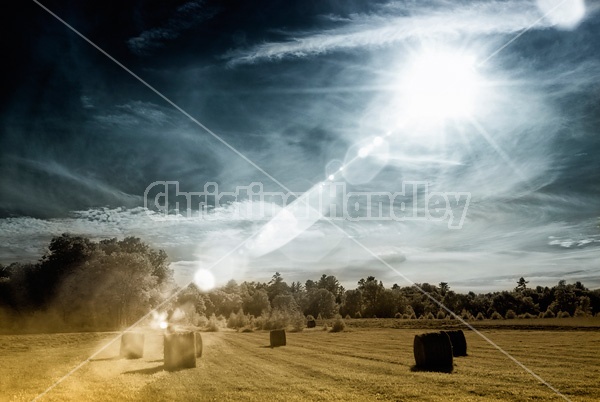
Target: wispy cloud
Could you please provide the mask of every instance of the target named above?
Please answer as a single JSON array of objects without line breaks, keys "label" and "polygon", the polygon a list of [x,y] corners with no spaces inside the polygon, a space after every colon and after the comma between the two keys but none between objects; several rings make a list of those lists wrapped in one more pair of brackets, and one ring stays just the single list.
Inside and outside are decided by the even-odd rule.
[{"label": "wispy cloud", "polygon": [[[462,230],[449,230],[446,222],[343,222],[344,229],[405,275],[418,282],[447,280],[455,288],[511,288],[514,276],[535,276],[532,282],[553,284],[559,278],[586,277],[600,285],[597,263],[600,252],[597,224],[598,162],[596,83],[600,76],[595,20],[570,33],[548,29],[553,22],[543,18],[535,0],[430,0],[351,3],[313,11],[283,18],[287,10],[224,7],[211,26],[220,38],[243,35],[248,41],[194,41],[193,35],[212,14],[201,1],[189,1],[132,39],[110,32],[128,45],[134,55],[148,54],[171,45],[169,60],[144,60],[163,90],[175,95],[179,103],[293,190],[302,192],[330,174],[329,168],[355,158],[357,145],[370,136],[385,136],[390,151],[384,162],[371,164],[371,158],[355,165],[360,174],[370,169],[370,182],[355,180],[353,191],[401,191],[402,181],[427,181],[434,191],[469,191],[473,198]],[[138,236],[154,246],[166,249],[182,282],[189,279],[198,265],[209,265],[248,237],[266,221],[234,216],[230,207],[218,208],[212,221],[181,218],[156,222],[145,214],[140,197],[147,185],[156,180],[179,180],[182,191],[200,191],[208,180],[227,190],[265,178],[160,102],[126,87],[107,69],[111,87],[84,84],[93,80],[77,80],[76,107],[84,112],[70,116],[53,107],[66,92],[41,101],[35,94],[30,103],[51,111],[34,125],[14,130],[12,156],[2,159],[0,210],[8,211],[2,216],[27,215],[53,218],[46,220],[23,217],[0,220],[0,262],[38,259],[52,236],[70,232],[96,238]],[[404,129],[398,121],[402,103],[395,101],[408,50],[422,40],[447,43],[485,57],[533,23],[532,30],[504,50],[501,56],[478,70],[485,79],[474,118],[487,134],[470,124],[448,124],[442,135]],[[267,280],[277,269],[289,280],[304,280],[326,272],[337,276],[350,288],[360,279],[372,273],[389,285],[401,279],[332,227],[320,221],[283,246],[259,257],[236,253],[218,267],[220,279]],[[257,68],[228,68],[194,51],[223,54],[233,42],[238,47],[225,55],[230,64],[256,63],[297,57],[299,62],[274,64]],[[73,72],[71,59],[60,66],[65,77]],[[28,123],[32,112],[28,109],[14,120]],[[352,185],[352,169],[345,167],[345,179]],[[257,38],[270,38],[267,43],[251,42]],[[91,76],[88,64],[79,67]],[[44,80],[40,88],[54,88]],[[131,25],[122,29],[130,35]],[[45,215],[38,211],[52,207]]]},{"label": "wispy cloud", "polygon": [[50,214],[64,215],[64,210],[80,203],[91,203],[95,205],[121,205],[130,207],[141,203],[142,197],[125,192],[92,172],[85,169],[74,169],[67,164],[61,163],[51,157],[42,157],[34,159],[12,156],[6,159],[7,163],[6,174],[1,178],[0,183],[4,186],[3,198],[0,202],[0,208],[5,208],[10,211],[22,209],[28,211],[28,215],[40,217]]},{"label": "wispy cloud", "polygon": [[186,3],[176,9],[172,16],[161,26],[144,31],[137,36],[129,39],[127,43],[131,51],[139,55],[146,55],[157,49],[162,48],[166,42],[179,38],[182,33],[192,28],[199,23],[212,17],[215,12],[206,8],[203,0],[195,0]]},{"label": "wispy cloud", "polygon": [[382,8],[381,13],[367,14],[355,14],[347,19],[333,19],[343,26],[312,32],[288,32],[289,40],[282,42],[273,42],[265,43],[246,49],[239,49],[229,52],[225,57],[229,59],[230,64],[254,63],[263,60],[277,60],[289,57],[302,57],[342,50],[351,50],[357,48],[372,48],[389,45],[408,40],[441,38],[450,39],[462,36],[477,35],[508,34],[517,32],[528,27],[540,29],[551,26],[552,22],[539,18],[543,15],[533,2],[512,1],[463,2],[435,1],[437,2],[393,2]]},{"label": "wispy cloud", "polygon": [[169,115],[170,111],[166,111],[162,108],[150,102],[132,101],[124,104],[115,106],[112,110],[96,115],[95,118],[98,122],[105,124],[128,127],[139,125],[142,123],[148,124],[152,124],[159,126],[173,121],[172,117]]},{"label": "wispy cloud", "polygon": [[[418,282],[449,281],[457,290],[475,287],[480,290],[512,287],[513,277],[530,276],[539,284],[553,284],[558,277],[570,280],[583,277],[576,270],[584,272],[588,286],[600,286],[600,274],[596,262],[600,255],[595,227],[590,222],[572,223],[546,223],[533,216],[526,220],[507,209],[504,213],[474,213],[461,230],[448,230],[445,225],[436,225],[429,222],[382,222],[344,223],[344,229],[409,278]],[[88,236],[94,239],[131,236],[139,236],[153,246],[167,250],[175,269],[177,282],[183,284],[192,279],[196,268],[210,266],[247,239],[266,222],[234,214],[231,206],[218,208],[211,220],[180,217],[159,221],[154,219],[142,208],[104,208],[73,212],[70,218],[43,220],[25,217],[0,219],[0,253],[3,263],[28,260],[34,261],[42,255],[51,237],[66,232]],[[350,239],[325,222],[320,221],[299,236],[281,248],[265,256],[253,257],[244,246],[212,269],[220,283],[230,279],[267,280],[274,271],[281,271],[288,280],[305,280],[324,273],[332,273],[351,288],[359,278],[373,274],[386,282],[386,286],[402,280],[364,251],[355,247]],[[490,278],[491,273],[502,271],[502,276],[488,282],[480,282],[480,278]],[[566,246],[569,239],[577,242]]]}]

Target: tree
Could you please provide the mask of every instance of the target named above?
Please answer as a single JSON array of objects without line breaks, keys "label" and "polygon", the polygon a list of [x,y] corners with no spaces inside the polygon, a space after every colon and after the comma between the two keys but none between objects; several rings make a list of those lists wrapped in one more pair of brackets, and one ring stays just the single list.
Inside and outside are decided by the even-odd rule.
[{"label": "tree", "polygon": [[320,313],[323,318],[330,318],[334,316],[336,312],[336,308],[335,297],[332,293],[325,289],[316,289],[308,293],[307,298],[307,307],[304,311],[305,316],[309,314],[317,317]]},{"label": "tree", "polygon": [[396,292],[390,289],[384,289],[379,295],[377,299],[376,304],[372,306],[372,315],[383,318],[389,318],[393,317],[398,312],[399,302],[399,293]]},{"label": "tree", "polygon": [[292,282],[292,284],[290,287],[291,294],[292,293],[300,293],[304,291],[304,288],[301,282],[299,281],[295,281],[297,282]]},{"label": "tree", "polygon": [[155,250],[145,243],[140,238],[134,237],[127,237],[120,241],[115,238],[99,241],[99,247],[107,256],[117,252],[133,254],[140,254],[147,257],[152,267],[152,275],[156,276],[159,283],[167,285],[171,284],[173,280],[173,271],[169,266],[167,259],[167,253],[163,250]]},{"label": "tree", "polygon": [[336,302],[340,304],[345,290],[341,285],[335,276],[328,276],[323,274],[319,280],[316,285],[318,289],[319,288],[325,289],[332,293],[336,298]]},{"label": "tree", "polygon": [[268,292],[269,300],[272,301],[278,295],[282,295],[290,292],[290,288],[284,280],[279,272],[276,272],[273,276],[269,284],[267,292]]},{"label": "tree", "polygon": [[86,325],[119,327],[128,326],[153,306],[152,300],[156,300],[157,284],[157,278],[152,275],[153,266],[145,255],[134,253],[126,253],[118,252],[107,255],[99,251],[63,281],[57,300],[66,321],[79,325]]},{"label": "tree", "polygon": [[381,281],[378,282],[374,276],[369,276],[366,280],[364,279],[359,280],[358,285],[358,289],[361,290],[364,304],[364,313],[369,317],[377,313],[375,311],[377,308],[378,299],[385,289]]},{"label": "tree", "polygon": [[64,279],[71,275],[75,270],[83,265],[97,249],[97,244],[84,237],[79,236],[75,236],[65,233],[60,236],[54,237],[50,242],[47,253],[43,256],[36,273],[31,277],[31,281],[28,285],[34,306],[46,308],[55,297],[58,290],[61,286]]},{"label": "tree", "polygon": [[310,279],[305,282],[305,288],[307,292],[310,292],[312,290],[317,288],[317,284],[312,280],[311,281]]},{"label": "tree", "polygon": [[449,286],[447,282],[440,282],[439,286],[440,290],[440,294],[443,296],[445,296],[446,292],[449,290]]},{"label": "tree", "polygon": [[205,299],[203,294],[193,282],[177,296],[177,305],[182,306],[188,304],[192,305],[195,313],[202,315],[206,315],[206,308]]},{"label": "tree", "polygon": [[460,305],[460,300],[458,296],[454,291],[450,290],[448,290],[443,297],[442,302],[442,304],[450,310],[456,313],[461,311],[463,309]]},{"label": "tree", "polygon": [[228,281],[226,285],[222,287],[222,290],[227,293],[232,294],[240,294],[240,288],[236,281],[232,279]]},{"label": "tree", "polygon": [[256,317],[260,316],[264,312],[268,312],[271,308],[268,295],[265,289],[257,288],[255,284],[251,283],[242,283],[241,288],[242,302],[243,310],[247,313]]},{"label": "tree", "polygon": [[291,294],[285,294],[283,295],[278,295],[274,298],[272,302],[272,306],[274,309],[278,309],[291,312],[300,309],[294,298]]},{"label": "tree", "polygon": [[242,299],[240,294],[232,293],[227,293],[222,290],[219,289],[211,291],[208,295],[210,299],[215,307],[215,314],[224,316],[225,317],[229,317],[232,312],[236,312],[242,308]]},{"label": "tree", "polygon": [[526,281],[522,276],[517,282],[517,286],[515,289],[515,291],[520,292],[524,291],[527,287],[526,284],[530,282],[528,281]]},{"label": "tree", "polygon": [[574,316],[587,316],[591,315],[591,311],[590,304],[591,306],[591,301],[590,297],[586,296],[581,296],[579,299],[578,305],[576,308]]},{"label": "tree", "polygon": [[539,304],[535,304],[532,297],[528,296],[525,296],[525,292],[516,294],[516,303],[519,309],[518,312],[520,314],[527,314],[525,313],[534,314],[539,314],[540,310]]},{"label": "tree", "polygon": [[37,282],[36,275],[39,274],[39,265],[33,264],[27,264],[13,263],[4,269],[7,276],[0,281],[0,305],[3,305],[18,313],[26,313],[39,306],[34,302],[35,298],[33,292],[34,286]]},{"label": "tree", "polygon": [[0,264],[0,279],[9,279],[11,275],[11,273],[8,266],[4,266],[3,264]]},{"label": "tree", "polygon": [[505,316],[508,310],[518,311],[519,304],[514,294],[510,292],[504,291],[492,297],[491,308],[500,314],[500,315]]},{"label": "tree", "polygon": [[355,317],[358,312],[362,315],[363,309],[363,299],[361,290],[357,289],[355,290],[349,290],[345,292],[345,299],[342,305],[341,310],[342,315],[349,315]]},{"label": "tree", "polygon": [[567,312],[571,315],[573,315],[579,301],[576,294],[574,285],[567,285],[565,280],[561,280],[558,284],[554,289],[554,300],[550,307],[552,311],[556,312],[560,311]]}]

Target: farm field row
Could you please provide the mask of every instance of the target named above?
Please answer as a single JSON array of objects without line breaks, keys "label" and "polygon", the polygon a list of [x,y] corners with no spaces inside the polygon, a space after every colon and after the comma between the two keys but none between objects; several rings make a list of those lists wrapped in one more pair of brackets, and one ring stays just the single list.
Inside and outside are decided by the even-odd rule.
[{"label": "farm field row", "polygon": [[[412,344],[415,334],[422,333],[424,329],[350,328],[347,332],[329,333],[317,328],[297,333],[288,333],[288,346],[270,349],[268,332],[241,333],[230,331],[203,334],[204,352],[195,369],[167,372],[163,370],[162,333],[147,330],[144,358],[136,360],[119,359],[119,342],[113,344],[41,398],[45,401],[84,400],[256,400],[457,400],[562,400],[559,396],[494,347],[473,332],[465,331],[469,356],[455,359],[454,370],[451,374],[415,371]],[[494,329],[482,331],[487,337],[570,399],[576,401],[600,399],[600,333],[596,331],[577,331]],[[0,335],[0,399],[11,401],[31,400],[114,337],[115,333],[78,333],[72,334]]]}]

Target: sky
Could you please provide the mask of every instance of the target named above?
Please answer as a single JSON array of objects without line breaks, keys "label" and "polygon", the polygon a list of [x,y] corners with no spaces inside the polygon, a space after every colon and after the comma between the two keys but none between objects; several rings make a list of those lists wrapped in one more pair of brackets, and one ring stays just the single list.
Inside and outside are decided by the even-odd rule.
[{"label": "sky", "polygon": [[[479,292],[513,288],[522,275],[533,285],[553,285],[562,279],[598,289],[600,282],[600,4],[584,0],[374,1],[126,1],[115,3],[40,0],[41,4],[98,47],[93,46],[35,2],[22,2],[3,17],[5,60],[0,106],[0,263],[37,261],[52,237],[66,232],[96,239],[136,236],[168,253],[179,285],[189,282],[199,268],[209,269],[221,284],[229,279],[266,281],[278,270],[288,282],[334,275],[349,289],[360,279],[373,274],[387,285],[447,281],[454,290]],[[217,204],[212,197],[195,198],[188,211],[181,193],[203,193],[211,183],[221,191],[237,195]],[[295,203],[278,202],[278,197],[245,196],[253,182],[266,193],[300,196]],[[397,195],[389,202],[368,204],[368,194]],[[208,214],[198,212],[198,203],[207,202]]]}]

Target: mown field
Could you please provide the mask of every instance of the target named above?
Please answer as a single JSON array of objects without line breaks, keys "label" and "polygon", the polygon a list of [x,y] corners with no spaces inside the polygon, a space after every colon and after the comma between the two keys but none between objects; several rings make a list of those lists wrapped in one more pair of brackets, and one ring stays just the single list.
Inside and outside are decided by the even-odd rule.
[{"label": "mown field", "polygon": [[[161,332],[146,330],[145,358],[137,360],[118,359],[120,343],[116,342],[42,397],[42,401],[86,400],[96,401],[119,400],[146,401],[195,400],[345,400],[428,400],[432,401],[463,400],[563,400],[559,396],[473,332],[465,330],[469,356],[456,359],[453,373],[415,372],[412,345],[414,335],[431,329],[413,328],[417,323],[399,324],[398,320],[352,320],[346,332],[330,333],[317,328],[288,334],[288,346],[270,349],[268,332],[240,333],[226,330],[215,333],[203,333],[204,351],[197,368],[173,372],[163,371]],[[600,401],[600,334],[596,321],[587,325],[569,325],[563,320],[560,326],[530,329],[523,319],[511,326],[507,321],[500,323],[480,322],[481,332],[573,401]],[[66,334],[0,335],[0,399],[10,401],[31,400],[116,336],[116,333],[75,333]]]}]

